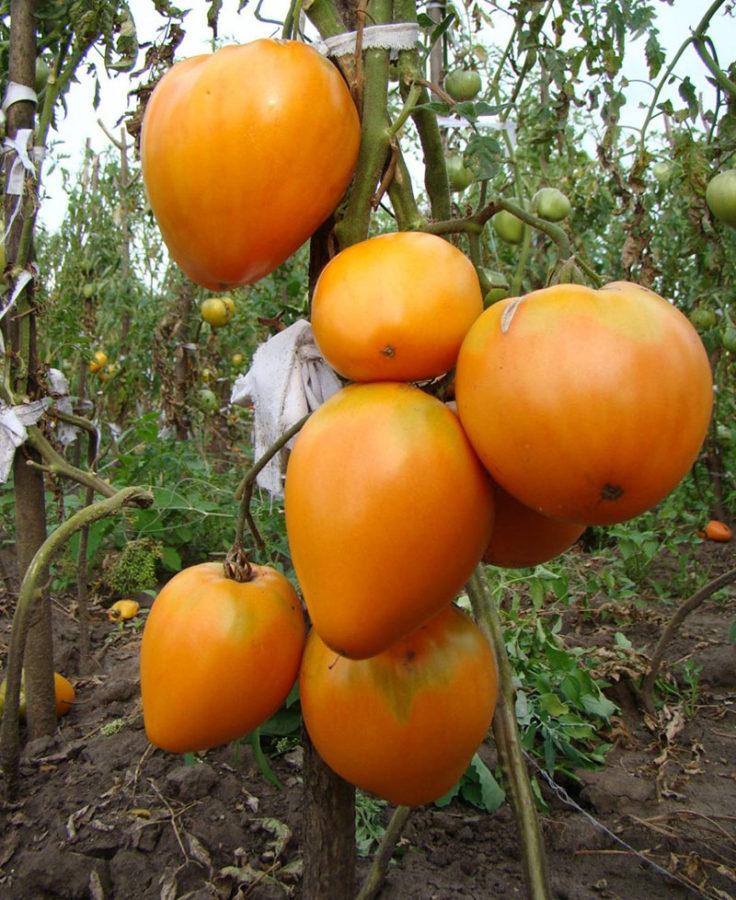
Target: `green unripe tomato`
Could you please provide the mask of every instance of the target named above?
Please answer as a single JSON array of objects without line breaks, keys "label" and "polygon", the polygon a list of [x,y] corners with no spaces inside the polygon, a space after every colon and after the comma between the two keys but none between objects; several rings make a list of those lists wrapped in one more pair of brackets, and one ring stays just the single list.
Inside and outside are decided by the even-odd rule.
[{"label": "green unripe tomato", "polygon": [[84,299],[89,299],[93,297],[96,292],[97,287],[95,283],[91,282],[83,285],[82,292]]},{"label": "green unripe tomato", "polygon": [[468,101],[474,99],[480,92],[482,85],[480,74],[475,71],[458,68],[449,72],[445,79],[444,87],[446,92],[451,98],[457,102]]},{"label": "green unripe tomato", "polygon": [[565,194],[556,188],[546,187],[537,191],[532,198],[532,209],[542,218],[551,222],[556,222],[564,220],[571,212],[571,203]]},{"label": "green unripe tomato", "polygon": [[691,322],[698,331],[704,331],[714,327],[717,323],[717,317],[714,311],[706,307],[698,307],[693,309],[689,316]]},{"label": "green unripe tomato", "polygon": [[219,407],[219,402],[214,392],[208,388],[201,388],[198,392],[197,396],[198,404],[203,411],[211,413],[216,411]]},{"label": "green unripe tomato", "polygon": [[473,182],[474,178],[472,171],[466,167],[462,156],[458,154],[451,154],[446,159],[446,167],[450,189],[455,192],[462,192]]},{"label": "green unripe tomato", "polygon": [[237,352],[231,355],[231,362],[233,366],[238,367],[242,365],[244,360],[243,353]]},{"label": "green unripe tomato", "polygon": [[736,354],[736,327],[729,323],[723,330],[721,334],[721,341],[723,348],[731,353]]},{"label": "green unripe tomato", "polygon": [[652,175],[660,185],[665,185],[670,182],[674,173],[674,166],[669,162],[661,161],[654,164],[651,169]]},{"label": "green unripe tomato", "polygon": [[513,244],[518,244],[523,240],[525,228],[525,223],[511,213],[505,210],[501,210],[492,217],[492,225],[495,232],[503,241]]},{"label": "green unripe tomato", "polygon": [[709,208],[714,217],[731,226],[736,228],[736,169],[731,169],[717,174],[708,184],[706,191],[706,201]]},{"label": "green unripe tomato", "polygon": [[718,442],[725,446],[732,446],[736,441],[736,436],[732,430],[727,426],[723,424],[718,424],[716,431]]}]

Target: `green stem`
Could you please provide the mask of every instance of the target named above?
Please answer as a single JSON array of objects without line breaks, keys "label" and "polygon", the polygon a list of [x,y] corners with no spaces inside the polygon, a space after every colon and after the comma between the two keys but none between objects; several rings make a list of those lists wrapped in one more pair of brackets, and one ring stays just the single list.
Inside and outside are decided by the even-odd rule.
[{"label": "green stem", "polygon": [[24,650],[35,602],[43,595],[43,582],[52,563],[74,535],[86,526],[119,512],[123,507],[131,505],[152,505],[153,495],[139,487],[127,487],[117,492],[112,496],[80,510],[60,525],[44,542],[33,557],[21,584],[12,626],[8,657],[5,705],[0,734],[0,759],[6,776],[8,792],[12,792],[17,779],[20,752],[19,729],[19,697]]},{"label": "green stem", "polygon": [[550,895],[544,845],[516,719],[513,674],[506,650],[501,622],[482,569],[480,566],[468,581],[466,588],[478,624],[494,650],[499,673],[499,694],[492,727],[500,762],[510,789],[513,806],[521,836],[522,857],[529,897],[533,900],[547,900]]},{"label": "green stem", "polygon": [[53,475],[68,478],[92,489],[106,497],[110,498],[117,495],[117,490],[92,472],[83,470],[74,466],[58,453],[43,435],[40,429],[36,426],[29,426],[27,430],[29,444],[39,452],[45,463],[41,468]]},{"label": "green stem", "polygon": [[399,230],[408,231],[422,230],[425,220],[420,212],[414,195],[411,177],[400,147],[396,145],[397,158],[394,176],[388,188],[388,192],[396,218]]},{"label": "green stem", "polygon": [[308,413],[284,433],[278,440],[274,442],[246,473],[236,491],[235,499],[240,501],[238,516],[236,522],[236,529],[234,547],[243,546],[243,540],[246,522],[249,528],[258,552],[263,556],[266,551],[265,543],[258,529],[250,509],[254,487],[258,475],[268,463],[288,442],[303,426],[309,417]]},{"label": "green stem", "polygon": [[656,87],[641,130],[639,144],[639,156],[643,155],[645,151],[645,138],[648,127],[654,115],[657,103],[664,87],[668,82],[677,64],[687,48],[690,44],[703,38],[710,21],[720,7],[724,4],[726,0],[715,0],[708,9],[693,33],[685,39],[662,76]]},{"label": "green stem", "polygon": [[413,112],[418,103],[421,92],[421,85],[414,83],[411,86],[405,98],[403,107],[399,115],[395,121],[391,126],[389,132],[390,137],[393,138],[398,136],[405,123]]},{"label": "green stem", "polygon": [[[367,239],[372,211],[372,199],[388,157],[391,139],[387,125],[387,113],[389,66],[389,51],[385,49],[369,49],[364,52],[364,69],[361,142],[355,177],[349,196],[344,216],[335,226],[335,234],[341,249]],[[374,0],[369,7],[370,20],[376,24],[388,23],[391,18],[391,0]]]},{"label": "green stem", "polygon": [[528,261],[531,245],[531,232],[530,228],[526,228],[523,233],[522,244],[513,278],[510,285],[510,296],[515,297],[520,295],[523,276]]},{"label": "green stem", "polygon": [[248,740],[253,752],[259,769],[265,780],[271,784],[279,790],[283,790],[283,785],[274,772],[267,758],[262,749],[260,739],[260,728],[256,728],[249,736]]},{"label": "green stem", "polygon": [[411,813],[411,807],[399,805],[395,810],[381,840],[380,844],[372,862],[371,867],[357,895],[356,900],[373,900],[380,892],[395,848]]},{"label": "green stem", "polygon": [[701,59],[713,76],[717,83],[721,88],[732,96],[736,98],[736,83],[729,79],[725,73],[718,65],[714,57],[710,55],[707,49],[704,38],[693,38],[693,42],[696,50]]},{"label": "green stem", "polygon": [[[431,213],[434,219],[446,220],[451,218],[452,210],[442,137],[435,113],[430,110],[415,107],[410,113],[416,127],[422,148],[425,166],[425,185],[430,203]],[[418,52],[414,50],[400,50],[398,64],[402,95],[406,104],[414,86],[423,79],[424,73],[420,70]],[[394,18],[396,22],[407,22],[416,23],[417,17],[415,0],[394,0]],[[421,107],[430,102],[429,90],[422,86],[418,95],[418,106]]]}]

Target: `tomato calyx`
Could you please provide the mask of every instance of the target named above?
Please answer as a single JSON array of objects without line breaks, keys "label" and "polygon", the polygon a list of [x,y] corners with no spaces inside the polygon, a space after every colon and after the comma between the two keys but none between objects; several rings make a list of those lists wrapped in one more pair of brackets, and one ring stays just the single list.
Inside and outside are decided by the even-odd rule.
[{"label": "tomato calyx", "polygon": [[255,575],[252,565],[249,560],[247,551],[242,543],[236,542],[227,553],[223,566],[225,577],[240,583],[245,583],[254,579]]}]

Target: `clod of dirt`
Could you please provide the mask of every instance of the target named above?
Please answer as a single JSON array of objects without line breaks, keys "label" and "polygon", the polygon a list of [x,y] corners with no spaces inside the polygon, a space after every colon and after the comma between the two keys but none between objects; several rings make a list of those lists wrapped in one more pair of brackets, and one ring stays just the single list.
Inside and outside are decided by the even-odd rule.
[{"label": "clod of dirt", "polygon": [[186,802],[201,799],[210,795],[218,780],[218,776],[210,765],[204,764],[197,764],[189,766],[184,765],[171,770],[166,777],[166,785],[176,797]]}]

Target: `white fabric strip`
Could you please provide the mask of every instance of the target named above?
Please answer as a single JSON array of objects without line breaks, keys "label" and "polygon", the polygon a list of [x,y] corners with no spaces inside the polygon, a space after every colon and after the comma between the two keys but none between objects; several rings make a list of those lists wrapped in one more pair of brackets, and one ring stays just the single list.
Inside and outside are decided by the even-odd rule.
[{"label": "white fabric strip", "polygon": [[[370,26],[363,29],[362,38],[362,50],[373,49],[406,50],[414,49],[419,39],[419,26],[415,23],[391,23],[382,25]],[[331,56],[342,56],[354,53],[356,48],[357,32],[350,32],[327,38],[314,46],[324,55]]]},{"label": "white fabric strip", "polygon": [[24,101],[30,101],[37,105],[38,99],[36,92],[31,87],[15,82],[9,82],[5,95],[3,99],[2,108],[4,112],[12,105],[17,102]]},{"label": "white fabric strip", "polygon": [[6,406],[0,400],[0,483],[6,482],[11,470],[16,448],[22,445],[27,439],[27,426],[35,424],[41,417],[52,401],[49,397],[12,407]]},{"label": "white fabric strip", "polygon": [[[490,130],[501,131],[506,131],[509,135],[512,147],[516,147],[516,127],[514,122],[509,120],[504,122],[494,116],[479,116],[476,121],[478,127]],[[438,123],[440,127],[457,129],[460,128],[467,128],[468,124],[467,120],[459,116],[450,116],[446,117],[438,117]]]}]

